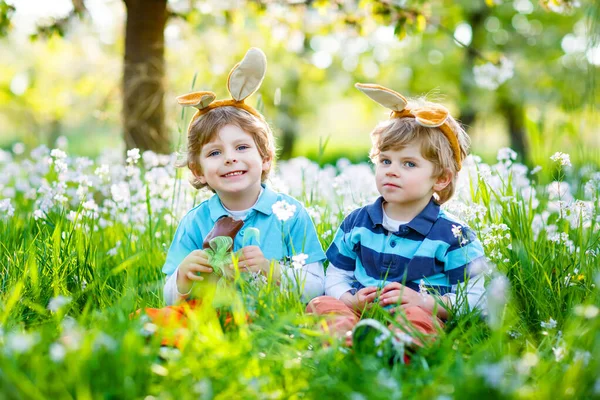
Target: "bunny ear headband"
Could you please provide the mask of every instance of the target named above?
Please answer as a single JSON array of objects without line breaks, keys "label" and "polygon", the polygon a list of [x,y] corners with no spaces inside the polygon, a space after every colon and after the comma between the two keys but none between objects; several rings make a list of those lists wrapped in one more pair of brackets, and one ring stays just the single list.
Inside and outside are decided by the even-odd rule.
[{"label": "bunny ear headband", "polygon": [[252,107],[244,103],[244,100],[258,90],[266,74],[266,56],[259,48],[250,48],[242,60],[242,61],[235,65],[228,76],[227,87],[232,99],[215,101],[216,96],[213,92],[207,91],[194,92],[177,97],[178,103],[185,107],[191,106],[199,109],[192,118],[190,125],[198,118],[213,109],[225,106],[232,106],[245,110],[263,121],[264,119],[260,113]]},{"label": "bunny ear headband", "polygon": [[356,83],[355,87],[371,98],[373,100],[387,108],[393,110],[389,118],[414,118],[419,125],[432,128],[437,127],[446,137],[451,145],[456,162],[459,170],[461,169],[461,154],[462,154],[456,134],[448,123],[449,111],[443,106],[436,104],[429,104],[423,107],[411,108],[407,108],[408,102],[406,98],[400,94],[390,89],[374,84],[366,84]]}]

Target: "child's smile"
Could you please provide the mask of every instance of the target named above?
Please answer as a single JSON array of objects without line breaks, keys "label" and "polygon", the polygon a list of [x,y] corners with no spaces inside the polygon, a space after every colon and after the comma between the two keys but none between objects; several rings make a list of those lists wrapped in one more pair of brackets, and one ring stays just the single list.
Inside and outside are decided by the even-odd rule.
[{"label": "child's smile", "polygon": [[195,175],[216,192],[227,207],[233,210],[242,207],[249,208],[254,204],[260,192],[262,172],[268,169],[270,160],[263,160],[261,157],[253,137],[236,125],[225,125],[215,136],[213,140],[203,146],[200,156],[200,172]]}]

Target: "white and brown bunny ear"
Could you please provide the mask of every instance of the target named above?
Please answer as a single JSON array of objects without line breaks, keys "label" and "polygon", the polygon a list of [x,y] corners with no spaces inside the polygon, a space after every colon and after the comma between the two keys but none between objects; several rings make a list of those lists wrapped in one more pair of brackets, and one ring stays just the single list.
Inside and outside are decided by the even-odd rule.
[{"label": "white and brown bunny ear", "polygon": [[392,90],[376,84],[366,84],[356,83],[355,87],[371,98],[373,100],[387,108],[394,111],[402,111],[408,103],[407,99],[400,94]]},{"label": "white and brown bunny ear", "polygon": [[177,100],[179,104],[185,107],[189,106],[194,107],[200,110],[204,109],[216,99],[216,95],[212,92],[206,91],[201,91],[199,92],[194,92],[184,95],[178,96]]},{"label": "white and brown bunny ear", "polygon": [[265,54],[259,48],[250,48],[240,63],[233,67],[229,75],[227,85],[232,98],[237,101],[242,101],[258,90],[265,76],[267,63]]}]

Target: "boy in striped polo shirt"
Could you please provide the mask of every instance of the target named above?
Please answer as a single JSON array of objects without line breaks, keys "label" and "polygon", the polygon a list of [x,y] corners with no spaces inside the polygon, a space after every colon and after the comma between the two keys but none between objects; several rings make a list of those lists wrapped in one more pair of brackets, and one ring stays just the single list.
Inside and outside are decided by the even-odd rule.
[{"label": "boy in striped polo shirt", "polygon": [[[339,335],[345,335],[358,351],[365,342],[374,339],[376,348],[390,341],[396,349],[401,341],[420,344],[420,339],[411,338],[417,331],[432,339],[452,308],[458,309],[482,307],[483,276],[477,276],[477,266],[485,262],[483,248],[473,231],[439,208],[454,193],[457,174],[468,149],[469,139],[466,133],[441,105],[423,101],[407,100],[402,95],[380,86],[356,84],[358,88],[374,100],[393,110],[390,119],[378,125],[371,134],[372,144],[370,158],[375,163],[377,188],[381,195],[376,201],[349,214],[342,223],[326,253],[330,263],[326,273],[326,296],[319,297],[310,302],[306,311],[322,315],[334,315],[329,321],[330,329]],[[389,330],[376,320],[359,319],[365,308],[377,301],[394,315],[396,322]],[[466,294],[464,299],[456,293]],[[373,342],[366,345],[371,350]]]}]

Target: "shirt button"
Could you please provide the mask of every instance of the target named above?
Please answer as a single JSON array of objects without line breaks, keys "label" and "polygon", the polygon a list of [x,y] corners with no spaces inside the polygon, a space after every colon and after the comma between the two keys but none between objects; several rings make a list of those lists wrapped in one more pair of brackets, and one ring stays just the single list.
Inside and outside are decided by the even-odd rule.
[{"label": "shirt button", "polygon": [[396,245],[396,241],[391,241],[390,244],[390,245],[393,249]]},{"label": "shirt button", "polygon": [[244,235],[244,230],[240,230],[239,233],[239,235],[243,237]]}]

